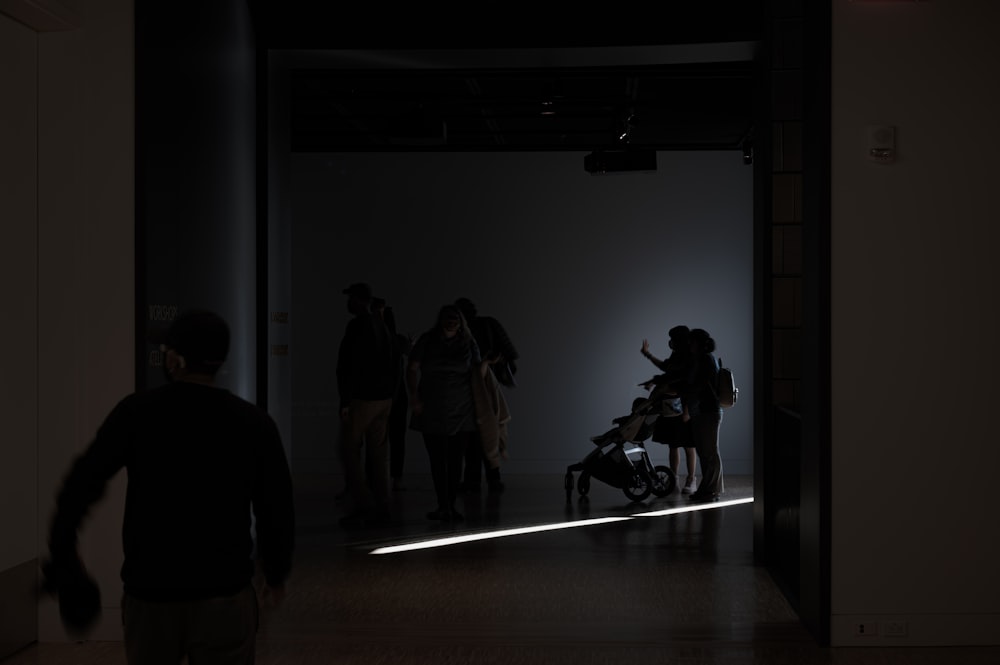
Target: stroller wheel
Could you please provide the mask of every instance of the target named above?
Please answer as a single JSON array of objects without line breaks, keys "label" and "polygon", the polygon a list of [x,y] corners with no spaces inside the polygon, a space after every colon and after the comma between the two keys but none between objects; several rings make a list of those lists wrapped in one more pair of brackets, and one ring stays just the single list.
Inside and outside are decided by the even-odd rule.
[{"label": "stroller wheel", "polygon": [[590,475],[587,473],[581,473],[577,481],[577,490],[581,496],[585,496],[589,493],[590,485]]},{"label": "stroller wheel", "polygon": [[650,480],[642,473],[636,472],[629,480],[623,490],[626,497],[633,501],[637,502],[642,501],[648,497],[652,491]]},{"label": "stroller wheel", "polygon": [[653,494],[659,497],[665,497],[672,493],[676,487],[676,477],[673,471],[667,465],[658,465],[654,467],[655,474],[651,490]]}]

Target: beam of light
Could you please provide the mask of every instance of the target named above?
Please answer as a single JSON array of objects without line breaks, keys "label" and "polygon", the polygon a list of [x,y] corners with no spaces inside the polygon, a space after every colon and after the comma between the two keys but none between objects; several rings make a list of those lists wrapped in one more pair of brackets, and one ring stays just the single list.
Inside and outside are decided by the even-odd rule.
[{"label": "beam of light", "polygon": [[372,550],[369,554],[387,554],[449,546],[464,543],[525,534],[588,526],[629,520],[644,517],[655,517],[720,508],[736,505],[751,503],[754,501],[753,497],[684,506],[662,510],[636,513],[629,516],[597,518],[531,526],[459,535],[392,546],[382,547]]},{"label": "beam of light", "polygon": [[633,518],[625,516],[599,518],[515,528],[493,531],[467,534],[374,549],[370,554],[386,554],[440,547],[457,544],[524,534],[587,526],[628,520]]},{"label": "beam of light", "polygon": [[663,510],[638,513],[634,513],[631,517],[655,517],[720,508],[736,505],[751,503],[754,501],[753,497],[705,503],[698,503],[691,505],[676,507]]}]

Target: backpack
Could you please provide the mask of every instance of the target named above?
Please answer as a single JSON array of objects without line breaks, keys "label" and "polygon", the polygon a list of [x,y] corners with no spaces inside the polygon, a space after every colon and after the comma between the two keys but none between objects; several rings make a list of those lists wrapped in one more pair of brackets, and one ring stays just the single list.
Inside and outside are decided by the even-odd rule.
[{"label": "backpack", "polygon": [[722,359],[719,358],[718,382],[715,393],[722,408],[729,408],[735,405],[737,401],[739,391],[735,384],[735,380],[731,371],[728,367],[723,366]]}]

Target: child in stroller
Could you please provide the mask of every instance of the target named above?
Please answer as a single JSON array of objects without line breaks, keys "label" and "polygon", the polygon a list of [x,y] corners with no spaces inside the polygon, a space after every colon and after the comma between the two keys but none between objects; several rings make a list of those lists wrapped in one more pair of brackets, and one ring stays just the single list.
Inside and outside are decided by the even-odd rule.
[{"label": "child in stroller", "polygon": [[[596,447],[580,462],[568,466],[563,483],[568,501],[575,486],[581,497],[589,493],[591,476],[613,487],[622,489],[626,497],[633,501],[642,501],[652,493],[658,497],[666,497],[677,487],[675,473],[666,465],[653,465],[644,446],[644,441],[651,436],[654,422],[663,412],[665,405],[672,403],[667,386],[661,386],[654,389],[649,396],[634,399],[630,413],[613,419],[614,427],[602,434],[590,438]],[[580,472],[580,476],[574,481],[574,472]]]}]

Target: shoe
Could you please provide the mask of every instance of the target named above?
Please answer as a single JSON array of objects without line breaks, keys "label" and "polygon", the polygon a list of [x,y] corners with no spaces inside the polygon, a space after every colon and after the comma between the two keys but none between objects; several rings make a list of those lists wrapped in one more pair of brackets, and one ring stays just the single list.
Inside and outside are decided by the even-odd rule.
[{"label": "shoe", "polygon": [[696,491],[696,487],[693,476],[687,476],[685,484],[681,491],[682,494],[690,495]]},{"label": "shoe", "polygon": [[720,496],[719,494],[703,493],[697,491],[687,496],[689,500],[695,502],[715,502],[719,500]]}]

